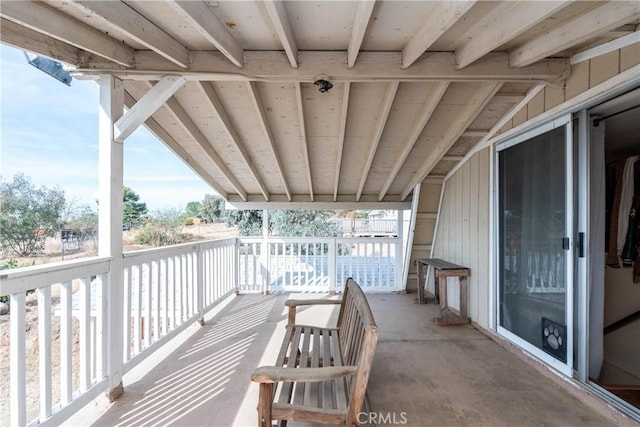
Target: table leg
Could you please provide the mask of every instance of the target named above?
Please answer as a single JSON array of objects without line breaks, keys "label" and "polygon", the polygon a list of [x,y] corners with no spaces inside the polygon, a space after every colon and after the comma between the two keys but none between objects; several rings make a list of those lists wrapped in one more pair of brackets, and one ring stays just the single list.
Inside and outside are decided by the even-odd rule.
[{"label": "table leg", "polygon": [[424,277],[423,264],[417,260],[416,259],[417,275],[418,298],[418,304],[424,304],[425,302],[424,294],[425,292],[424,285],[425,285],[423,281]]}]

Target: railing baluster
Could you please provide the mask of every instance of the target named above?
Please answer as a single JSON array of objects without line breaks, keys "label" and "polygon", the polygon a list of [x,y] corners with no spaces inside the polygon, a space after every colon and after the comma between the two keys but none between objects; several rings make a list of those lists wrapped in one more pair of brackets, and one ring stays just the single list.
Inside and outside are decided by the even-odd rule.
[{"label": "railing baluster", "polygon": [[162,335],[166,335],[168,332],[168,300],[169,302],[168,293],[169,286],[168,267],[168,258],[162,258],[160,262],[160,271],[162,300],[162,312],[161,319],[162,331]]},{"label": "railing baluster", "polygon": [[[96,310],[95,335],[95,348],[96,360],[95,377],[96,381],[102,380],[106,375],[106,353],[107,345],[106,341],[107,337],[106,332],[106,303],[105,292],[106,274],[98,274],[96,277],[96,300],[95,304]],[[125,287],[125,314],[129,313],[126,305],[127,299]],[[128,322],[124,322],[125,328],[128,326]],[[126,345],[127,340],[123,341]]]},{"label": "railing baluster", "polygon": [[[133,267],[129,267],[124,269],[124,309],[123,311],[124,315],[123,330],[124,358],[123,362],[126,362],[131,359],[131,352],[132,344],[131,340],[132,316],[132,295]],[[104,372],[106,373],[106,358],[105,360]],[[106,302],[105,304],[105,311],[106,309]],[[104,332],[106,336],[106,330]],[[105,350],[106,352],[106,345]]]},{"label": "railing baluster", "polygon": [[11,402],[10,406],[11,416],[11,425],[16,427],[26,425],[27,421],[26,416],[26,377],[25,354],[26,348],[25,342],[26,338],[25,329],[26,325],[25,318],[25,291],[10,295],[10,317],[11,321],[10,330],[10,386]]},{"label": "railing baluster", "polygon": [[51,416],[52,400],[52,370],[51,347],[51,290],[50,286],[38,288],[38,324],[39,372],[40,412],[40,419],[44,420]]},{"label": "railing baluster", "polygon": [[144,315],[142,320],[144,332],[143,341],[143,348],[149,347],[152,341],[151,333],[152,317],[151,319],[152,307],[152,292],[151,279],[152,277],[150,269],[150,263],[146,262],[142,264],[142,291],[145,297],[144,310]]},{"label": "railing baluster", "polygon": [[142,307],[141,282],[140,266],[137,264],[132,266],[132,293],[134,298],[133,315],[134,320],[133,325],[133,336],[134,352],[137,356],[141,351],[141,337],[142,327],[141,323]]},{"label": "railing baluster", "polygon": [[151,264],[151,271],[153,294],[154,309],[152,315],[153,321],[153,330],[154,342],[159,340],[161,336],[160,325],[160,304],[161,300],[160,295],[160,275],[159,264],[158,260],[154,260]]},{"label": "railing baluster", "polygon": [[61,306],[60,333],[60,374],[61,402],[64,407],[71,402],[72,398],[72,286],[71,282],[60,283],[60,302]]},{"label": "railing baluster", "polygon": [[171,256],[168,260],[168,279],[169,281],[168,286],[169,314],[170,330],[175,330],[175,314],[176,310],[175,301],[175,296],[176,260],[175,256]]},{"label": "railing baluster", "polygon": [[91,384],[91,376],[90,343],[91,339],[90,332],[91,291],[89,278],[81,278],[79,281],[79,307],[80,341],[80,391],[83,393],[88,390]]}]

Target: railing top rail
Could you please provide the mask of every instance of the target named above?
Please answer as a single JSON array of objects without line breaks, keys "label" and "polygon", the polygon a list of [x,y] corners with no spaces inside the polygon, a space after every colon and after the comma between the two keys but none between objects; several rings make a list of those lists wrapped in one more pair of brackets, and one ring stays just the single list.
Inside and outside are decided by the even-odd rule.
[{"label": "railing top rail", "polygon": [[0,295],[14,294],[35,288],[50,286],[51,284],[68,282],[75,279],[109,272],[111,257],[91,257],[75,260],[58,262],[1,271],[0,276]]},{"label": "railing top rail", "polygon": [[151,258],[158,258],[169,255],[182,253],[197,249],[199,247],[210,247],[223,245],[227,243],[235,243],[237,237],[232,237],[221,239],[190,242],[181,244],[148,249],[143,249],[134,251],[130,251],[123,253],[123,259],[140,257]]},{"label": "railing top rail", "polygon": [[[385,242],[392,243],[400,238],[396,236],[382,237],[285,237],[269,236],[267,240],[270,243],[326,243],[330,242],[334,239],[340,243],[376,243]],[[239,243],[259,243],[263,241],[262,237],[238,237]]]}]

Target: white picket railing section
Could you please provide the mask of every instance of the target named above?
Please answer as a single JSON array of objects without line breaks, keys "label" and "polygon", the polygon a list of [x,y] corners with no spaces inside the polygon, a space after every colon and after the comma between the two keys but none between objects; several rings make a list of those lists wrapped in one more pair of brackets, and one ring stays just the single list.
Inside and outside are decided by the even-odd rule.
[{"label": "white picket railing section", "polygon": [[[124,253],[124,311],[125,315],[123,336],[125,372],[129,370],[145,357],[137,357],[150,351],[151,347],[197,320],[214,304],[236,288],[235,272],[236,238],[225,239],[225,240],[202,242]],[[128,363],[134,359],[136,363]]]},{"label": "white picket railing section", "polygon": [[[17,426],[62,420],[108,388],[108,315],[114,305],[121,305],[124,318],[121,337],[123,344],[122,362],[125,373],[150,355],[157,348],[180,331],[202,318],[205,312],[232,292],[316,292],[339,291],[348,277],[353,277],[368,291],[393,291],[401,280],[402,240],[394,238],[233,238],[123,253],[124,301],[107,301],[111,259],[98,257],[5,271],[0,272],[0,295],[10,295],[10,425]],[[26,335],[27,290],[37,291],[37,326],[39,335],[37,348],[27,348]],[[38,368],[26,365],[28,352],[38,353]],[[38,395],[39,409],[31,409],[27,395]],[[51,340],[59,325],[60,340]],[[59,341],[59,360],[52,360],[58,345]],[[39,390],[26,390],[37,382]],[[0,420],[0,424],[7,422],[6,413]]]},{"label": "white picket railing section", "polygon": [[395,238],[269,238],[266,242],[260,238],[239,238],[239,275],[238,290],[245,293],[266,292],[326,292],[339,291],[348,277],[352,277],[367,291],[393,291],[401,280],[398,276],[402,259],[402,240]]},{"label": "white picket railing section", "polygon": [[[106,343],[104,334],[106,310],[104,298],[107,273],[110,267],[109,258],[95,258],[57,263],[5,271],[0,276],[0,295],[10,295],[10,407],[11,425],[22,426],[34,418],[45,420],[51,416],[55,410],[70,406],[72,402],[92,389],[95,395],[106,389],[104,352]],[[37,348],[27,349],[26,334],[26,294],[33,288],[37,294],[37,321],[38,337]],[[53,360],[52,329],[54,322],[59,325],[59,360]],[[39,410],[27,414],[27,393],[39,395]],[[28,355],[37,351],[38,366],[27,366]],[[30,376],[29,384],[36,384],[32,379],[37,378],[38,390],[27,390],[27,369]],[[74,336],[78,336],[79,348],[74,348]],[[54,391],[54,378],[59,388]],[[60,300],[56,308],[51,303]]]}]

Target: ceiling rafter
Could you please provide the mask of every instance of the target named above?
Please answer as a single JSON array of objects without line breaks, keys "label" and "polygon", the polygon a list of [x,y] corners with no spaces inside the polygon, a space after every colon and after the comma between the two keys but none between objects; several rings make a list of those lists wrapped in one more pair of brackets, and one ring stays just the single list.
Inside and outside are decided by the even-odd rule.
[{"label": "ceiling rafter", "polygon": [[163,105],[165,101],[175,94],[186,82],[185,78],[178,76],[165,76],[156,84],[127,111],[118,119],[114,125],[114,140],[118,142],[122,142]]},{"label": "ceiling rafter", "polygon": [[204,152],[208,155],[211,160],[232,186],[236,192],[243,200],[247,201],[247,193],[244,189],[239,181],[229,169],[214,149],[206,137],[193,121],[175,97],[173,97],[167,100],[165,106],[177,121],[189,134]]},{"label": "ceiling rafter", "polygon": [[478,59],[528,30],[573,2],[569,1],[548,1],[546,2],[513,2],[508,10],[500,14],[490,14],[486,21],[475,25],[473,33],[468,35],[468,42],[456,49],[456,69],[464,68]]},{"label": "ceiling rafter", "polygon": [[378,195],[378,200],[382,200],[402,167],[418,139],[441,100],[449,86],[449,82],[444,81],[438,84],[425,104],[424,108],[410,130],[407,138],[402,147],[402,149],[396,158],[394,163]]},{"label": "ceiling rafter", "polygon": [[489,129],[467,129],[459,136],[463,136],[471,138],[481,138],[489,134]]},{"label": "ceiling rafter", "polygon": [[345,82],[344,85],[340,126],[337,154],[336,165],[334,176],[334,201],[336,201],[338,197],[339,183],[340,175],[346,131],[349,102],[351,82]]},{"label": "ceiling rafter", "polygon": [[401,68],[409,68],[427,49],[462,17],[475,3],[475,1],[448,1],[446,2],[433,2],[433,8],[429,13],[422,24],[417,31],[406,44],[402,51]]},{"label": "ceiling rafter", "polygon": [[248,82],[247,87],[253,106],[256,111],[260,124],[264,131],[270,146],[276,162],[277,171],[280,176],[287,197],[291,200],[291,192],[286,178],[284,172],[284,170],[281,158],[275,145],[275,140],[272,131],[265,113],[265,109],[256,84],[255,82]]},{"label": "ceiling rafter", "polygon": [[403,81],[431,81],[435,80],[462,81],[494,81],[557,82],[568,78],[570,71],[569,60],[565,58],[549,58],[523,68],[511,68],[507,52],[492,52],[461,70],[455,69],[455,54],[448,52],[434,52],[406,69],[399,68],[400,52],[359,52],[357,66],[350,69],[345,65],[345,52],[327,51],[299,51],[298,56],[298,68],[294,69],[281,51],[245,51],[245,65],[241,70],[228,61],[221,53],[213,51],[191,51],[192,64],[188,70],[179,67],[151,52],[139,51],[135,53],[135,68],[125,69],[120,73],[114,64],[90,63],[78,70],[85,76],[98,75],[106,71],[122,79],[157,80],[158,76],[173,74],[185,75],[186,80],[304,82],[315,82],[319,71],[331,77],[332,82],[352,81],[357,82],[398,80]]},{"label": "ceiling rafter", "polygon": [[374,132],[366,162],[363,168],[362,173],[356,194],[356,201],[359,201],[361,197],[376,153],[383,133],[400,83],[398,82],[388,82],[385,96],[381,106],[379,116],[376,121],[377,125]]},{"label": "ceiling rafter", "polygon": [[[144,123],[145,127],[161,141],[177,156],[189,167],[209,184],[219,195],[226,200],[229,196],[225,190],[218,186],[214,178],[203,168],[197,162],[153,117],[149,117]],[[125,105],[129,108],[133,107],[137,101],[128,91],[125,91],[124,96]]]},{"label": "ceiling rafter", "polygon": [[167,2],[171,6],[197,30],[207,41],[213,45],[230,61],[237,67],[242,68],[244,63],[244,49],[235,38],[228,29],[215,14],[209,6],[202,1],[181,1],[171,0]]},{"label": "ceiling rafter", "polygon": [[103,33],[59,11],[39,2],[27,1],[10,1],[1,3],[0,16],[6,19],[40,33],[114,62],[126,68],[133,66],[135,54],[134,50],[120,43]]},{"label": "ceiling rafter", "polygon": [[190,65],[190,57],[188,49],[145,17],[121,1],[111,1],[107,2],[95,1],[74,1],[68,3],[83,13],[125,33],[130,37],[180,67],[187,69]]},{"label": "ceiling rafter", "polygon": [[451,124],[447,129],[442,139],[437,142],[424,159],[420,168],[401,193],[401,200],[406,199],[416,185],[425,179],[441,159],[449,150],[473,121],[482,111],[502,86],[502,82],[487,82],[480,83],[478,87],[469,98],[467,103],[459,112],[456,116],[451,118]]},{"label": "ceiling rafter", "polygon": [[296,99],[298,118],[300,129],[300,137],[304,161],[305,162],[306,176],[309,189],[309,194],[311,201],[314,201],[314,194],[312,177],[310,160],[308,147],[308,143],[306,135],[305,120],[304,116],[302,90],[300,83],[294,83],[296,95]]},{"label": "ceiling rafter", "polygon": [[254,164],[234,125],[223,104],[216,92],[211,82],[198,82],[197,84],[204,93],[209,104],[217,115],[221,122],[225,131],[236,148],[240,153],[244,161],[248,167],[266,201],[269,201],[270,197],[269,192],[264,182]]},{"label": "ceiling rafter", "polygon": [[592,10],[552,29],[540,36],[525,43],[509,52],[509,62],[512,67],[524,67],[559,52],[598,36],[627,23],[640,19],[640,7],[637,2],[614,2],[605,2]]},{"label": "ceiling rafter", "polygon": [[271,21],[284,49],[288,59],[292,68],[298,68],[297,56],[298,52],[297,46],[295,40],[287,14],[284,1],[265,0],[264,4]]},{"label": "ceiling rafter", "polygon": [[31,52],[73,65],[80,63],[84,51],[65,42],[53,39],[43,34],[13,22],[4,18],[0,18],[0,38],[3,44],[11,45],[19,49],[27,50]]},{"label": "ceiling rafter", "polygon": [[356,59],[358,55],[372,14],[375,6],[375,0],[363,0],[358,2],[358,6],[347,51],[347,67],[351,68],[355,65]]}]

